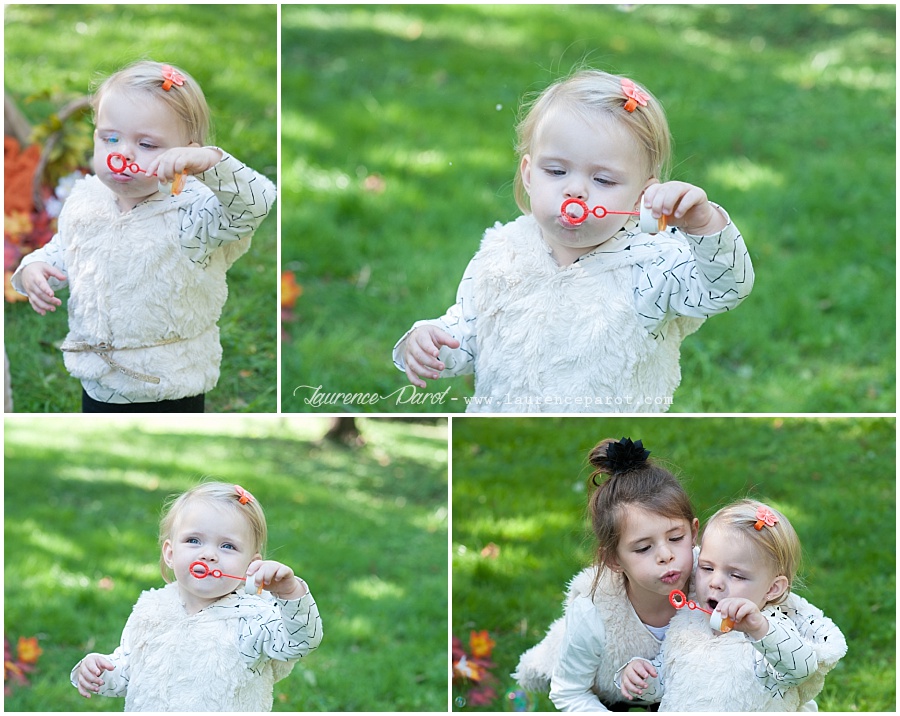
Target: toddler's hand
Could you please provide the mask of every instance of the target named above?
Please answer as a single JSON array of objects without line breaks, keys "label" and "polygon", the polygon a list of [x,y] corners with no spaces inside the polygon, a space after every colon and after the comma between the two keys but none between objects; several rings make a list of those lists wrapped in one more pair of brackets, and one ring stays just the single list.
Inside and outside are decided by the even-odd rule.
[{"label": "toddler's hand", "polygon": [[641,696],[648,685],[644,679],[657,676],[657,672],[650,662],[640,659],[636,659],[628,664],[621,673],[621,692],[626,699],[632,700],[634,696]]},{"label": "toddler's hand", "polygon": [[652,210],[653,218],[667,217],[667,224],[680,228],[687,233],[695,235],[707,235],[717,233],[726,227],[727,221],[724,215],[710,203],[704,190],[699,187],[684,182],[672,181],[661,184],[656,184],[647,188],[643,196],[643,204]]},{"label": "toddler's hand", "polygon": [[744,598],[730,597],[724,599],[718,603],[715,610],[725,617],[732,619],[735,623],[733,629],[747,634],[752,638],[757,641],[765,636],[768,630],[768,621],[754,602]]},{"label": "toddler's hand", "polygon": [[282,599],[289,600],[301,599],[308,591],[304,582],[296,577],[291,568],[279,562],[271,560],[254,560],[248,567],[247,573],[248,579],[253,579],[256,585],[265,587],[272,594]]},{"label": "toddler's hand", "polygon": [[161,183],[167,183],[173,181],[182,171],[192,175],[202,173],[213,167],[222,160],[221,152],[214,148],[193,145],[186,147],[179,147],[168,149],[151,162],[145,169],[145,173],[148,177],[155,174]]},{"label": "toddler's hand", "polygon": [[54,312],[57,306],[61,305],[61,300],[56,297],[47,279],[52,277],[62,281],[67,281],[67,276],[46,262],[35,261],[22,269],[22,286],[26,293],[32,308],[42,316],[48,311]]},{"label": "toddler's hand", "polygon": [[403,355],[406,368],[406,374],[410,382],[418,387],[425,388],[426,384],[423,378],[438,379],[440,371],[444,370],[445,366],[438,358],[441,346],[447,346],[453,349],[458,348],[460,343],[446,332],[434,326],[423,325],[416,328],[407,336],[403,350]]},{"label": "toddler's hand", "polygon": [[102,670],[113,671],[115,667],[107,658],[99,654],[92,653],[86,656],[81,662],[76,672],[77,680],[77,688],[80,694],[86,698],[90,698],[92,693],[98,693],[104,682],[102,678]]}]

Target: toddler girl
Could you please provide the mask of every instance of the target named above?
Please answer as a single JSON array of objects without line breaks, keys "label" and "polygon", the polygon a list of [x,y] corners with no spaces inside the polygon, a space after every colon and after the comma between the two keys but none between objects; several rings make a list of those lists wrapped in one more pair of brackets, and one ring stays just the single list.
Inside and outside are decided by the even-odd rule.
[{"label": "toddler girl", "polygon": [[124,628],[120,645],[111,655],[89,654],[72,670],[71,681],[86,698],[95,693],[107,696],[125,696],[125,711],[270,711],[273,703],[273,683],[289,675],[294,662],[319,646],[323,629],[316,604],[305,583],[286,564],[262,559],[267,531],[263,510],[251,494],[239,486],[210,481],[196,486],[173,501],[160,522],[161,570],[168,586],[143,592]]},{"label": "toddler girl", "polygon": [[635,659],[623,669],[620,680],[622,694],[630,699],[634,695],[661,700],[660,711],[782,711],[815,710],[812,700],[821,691],[825,675],[846,652],[846,643],[840,630],[814,606],[790,591],[800,559],[800,542],[785,515],[756,501],[742,500],[717,512],[704,529],[696,575],[696,602],[724,620],[726,634],[712,628],[710,617],[699,610],[682,609],[672,620],[658,660]]},{"label": "toddler girl", "polygon": [[566,600],[564,617],[555,622],[542,642],[522,655],[514,677],[526,690],[545,691],[550,686],[550,698],[561,711],[603,711],[625,702],[612,681],[617,668],[636,653],[650,659],[659,651],[665,628],[676,611],[667,597],[673,589],[685,589],[693,567],[693,547],[699,526],[688,496],[675,476],[647,459],[649,454],[640,442],[624,438],[620,441],[604,440],[593,449],[589,459],[595,470],[590,482],[596,485],[598,476],[608,476],[590,496],[589,510],[598,547],[594,565],[572,579]]},{"label": "toddler girl", "polygon": [[[733,309],[751,292],[754,272],[742,237],[723,209],[709,202],[703,189],[681,181],[665,181],[670,154],[670,134],[662,107],[652,95],[629,80],[598,71],[583,71],[548,88],[532,105],[518,128],[519,169],[516,178],[516,199],[524,215],[510,223],[489,229],[460,283],[456,302],[441,319],[419,321],[394,347],[394,363],[414,385],[425,387],[425,380],[475,373],[475,395],[466,410],[475,412],[665,412],[680,381],[679,344],[710,315]],[[579,223],[572,218],[583,210],[562,205],[572,199],[617,212],[638,211],[641,201],[657,220],[666,216],[671,230],[654,235],[640,232],[636,218],[611,213]]]},{"label": "toddler girl", "polygon": [[[209,110],[199,85],[182,69],[144,60],[111,75],[94,94],[94,174],[77,183],[59,218],[58,232],[46,246],[25,257],[12,279],[13,288],[28,296],[31,305],[41,316],[61,305],[55,291],[69,285],[69,333],[62,347],[67,370],[82,382],[83,412],[204,412],[204,395],[217,384],[222,351],[217,323],[227,296],[226,271],[249,248],[252,235],[271,208],[276,196],[274,184],[220,148],[204,145],[209,128]],[[159,187],[176,179],[171,189]]]}]

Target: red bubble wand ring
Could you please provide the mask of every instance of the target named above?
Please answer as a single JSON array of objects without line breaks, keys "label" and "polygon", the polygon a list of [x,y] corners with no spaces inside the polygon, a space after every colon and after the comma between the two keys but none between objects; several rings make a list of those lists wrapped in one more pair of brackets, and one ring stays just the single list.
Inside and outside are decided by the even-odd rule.
[{"label": "red bubble wand ring", "polygon": [[[651,211],[641,202],[641,211],[614,211],[600,205],[596,206],[592,209],[588,207],[586,202],[578,198],[569,198],[562,203],[560,213],[564,221],[570,225],[577,226],[585,222],[589,216],[593,215],[596,219],[602,219],[609,215],[615,215],[638,216],[640,231],[653,234],[665,231],[667,224],[666,217],[662,216],[658,219],[654,218]],[[581,213],[574,216],[568,213],[568,208],[574,205],[580,207]]]},{"label": "red bubble wand ring", "polygon": [[[134,174],[144,173],[146,171],[141,169],[137,163],[129,163],[126,157],[120,153],[112,153],[108,155],[107,162],[108,167],[113,173],[120,174],[127,172]],[[182,191],[186,178],[186,172],[182,172],[173,179],[171,195],[178,195]]]},{"label": "red bubble wand ring", "polygon": [[[252,585],[256,585],[247,575],[243,577],[225,574],[220,569],[210,569],[208,565],[201,561],[194,561],[189,566],[189,570],[192,576],[198,579],[203,579],[210,576],[216,578],[228,578],[246,582],[245,592],[252,593]],[[259,585],[255,592],[260,595],[263,590],[263,585]]]},{"label": "red bubble wand ring", "polygon": [[688,600],[684,592],[680,590],[673,590],[669,596],[669,600],[673,607],[677,610],[687,606],[689,610],[699,610],[711,616],[710,625],[713,629],[726,633],[732,630],[735,624],[734,620],[727,618],[723,618],[721,614],[704,608],[692,600]]}]

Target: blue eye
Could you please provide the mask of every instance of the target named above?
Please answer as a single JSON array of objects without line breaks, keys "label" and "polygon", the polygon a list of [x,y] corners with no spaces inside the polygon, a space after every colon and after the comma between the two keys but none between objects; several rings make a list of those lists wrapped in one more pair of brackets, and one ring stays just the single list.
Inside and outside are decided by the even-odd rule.
[{"label": "blue eye", "polygon": [[117,144],[119,140],[118,136],[114,136],[110,136],[106,137],[104,141],[109,144]]},{"label": "blue eye", "polygon": [[235,550],[237,549],[234,544],[229,543],[225,543],[221,546],[225,549]]}]

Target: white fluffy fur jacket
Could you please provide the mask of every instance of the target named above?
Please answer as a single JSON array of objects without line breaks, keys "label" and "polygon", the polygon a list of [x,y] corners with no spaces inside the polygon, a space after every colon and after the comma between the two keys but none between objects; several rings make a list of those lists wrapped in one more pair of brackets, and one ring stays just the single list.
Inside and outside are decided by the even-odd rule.
[{"label": "white fluffy fur jacket", "polygon": [[[441,378],[475,373],[475,396],[468,401],[467,412],[666,412],[680,381],[680,346],[684,338],[696,330],[708,316],[733,309],[750,294],[755,276],[744,240],[730,220],[723,231],[710,236],[693,236],[674,231],[653,236],[641,233],[633,220],[605,243],[568,266],[558,266],[534,216],[527,215],[487,230],[459,285],[456,303],[440,318],[415,322],[413,329],[426,324],[442,329],[461,343],[458,348],[441,347],[440,358],[445,366]],[[405,344],[409,331],[394,346],[393,359],[397,368],[405,371]]]},{"label": "white fluffy fur jacket", "polygon": [[[227,297],[226,272],[236,259],[248,250],[252,234],[265,217],[276,197],[273,183],[226,153],[222,162],[198,177],[189,177],[183,191],[175,197],[161,191],[124,214],[117,207],[114,194],[95,175],[78,182],[63,207],[57,234],[47,246],[23,258],[22,267],[34,261],[46,261],[67,275],[70,294],[68,304],[69,332],[63,347],[66,369],[82,382],[90,397],[106,402],[148,402],[189,397],[210,391],[217,383],[222,352],[217,323]],[[126,370],[112,367],[100,354],[83,348],[103,344],[118,348],[107,355]],[[19,272],[13,278],[13,287],[22,292]],[[54,290],[66,284],[51,278]]]},{"label": "white fluffy fur jacket", "polygon": [[[798,595],[791,594],[783,605],[765,607],[763,614],[783,615],[797,630],[802,641],[813,649],[816,668],[812,675],[797,685],[784,685],[770,675],[762,678],[756,674],[756,666],[762,657],[745,634],[735,631],[720,635],[710,629],[708,617],[700,612],[681,611],[672,619],[661,654],[661,672],[665,688],[659,710],[670,712],[698,711],[707,712],[763,712],[807,710],[805,706],[818,695],[823,686],[825,676],[846,653],[847,643],[838,627],[817,608]],[[789,654],[782,657],[788,664],[792,660]]]},{"label": "white fluffy fur jacket", "polygon": [[577,574],[570,583],[564,605],[565,615],[553,623],[543,641],[522,655],[513,677],[525,690],[545,692],[552,687],[550,697],[558,709],[566,711],[603,711],[606,706],[625,701],[613,683],[616,670],[635,655],[651,659],[659,652],[661,644],[645,627],[635,612],[626,594],[623,575],[604,570],[592,600],[590,592],[596,568],[590,567]]},{"label": "white fluffy fur jacket", "polygon": [[249,595],[240,591],[226,596],[196,614],[190,615],[183,609],[176,582],[161,589],[144,592],[139,599],[123,631],[121,644],[109,658],[117,667],[113,672],[103,672],[102,696],[125,696],[125,711],[189,712],[212,711],[270,711],[273,703],[273,683],[289,675],[295,661],[317,647],[322,635],[321,624],[311,593],[296,601],[277,600],[266,592],[261,595]]},{"label": "white fluffy fur jacket", "polygon": [[657,641],[642,624],[628,601],[621,576],[606,570],[592,604],[588,593],[596,570],[591,566],[572,578],[565,602],[565,616],[553,622],[541,643],[522,654],[514,678],[526,691],[549,692],[554,703],[562,711],[600,711],[607,705],[624,700],[614,683],[616,670],[636,656],[652,661],[663,645],[665,692],[660,711],[743,711],[816,710],[812,701],[822,689],[825,676],[846,652],[847,644],[841,632],[821,610],[793,593],[785,604],[768,608],[786,614],[804,642],[812,647],[818,662],[817,672],[796,687],[787,691],[788,697],[774,700],[753,674],[754,648],[738,631],[714,638],[705,614],[682,609],[672,620],[664,642]]}]

